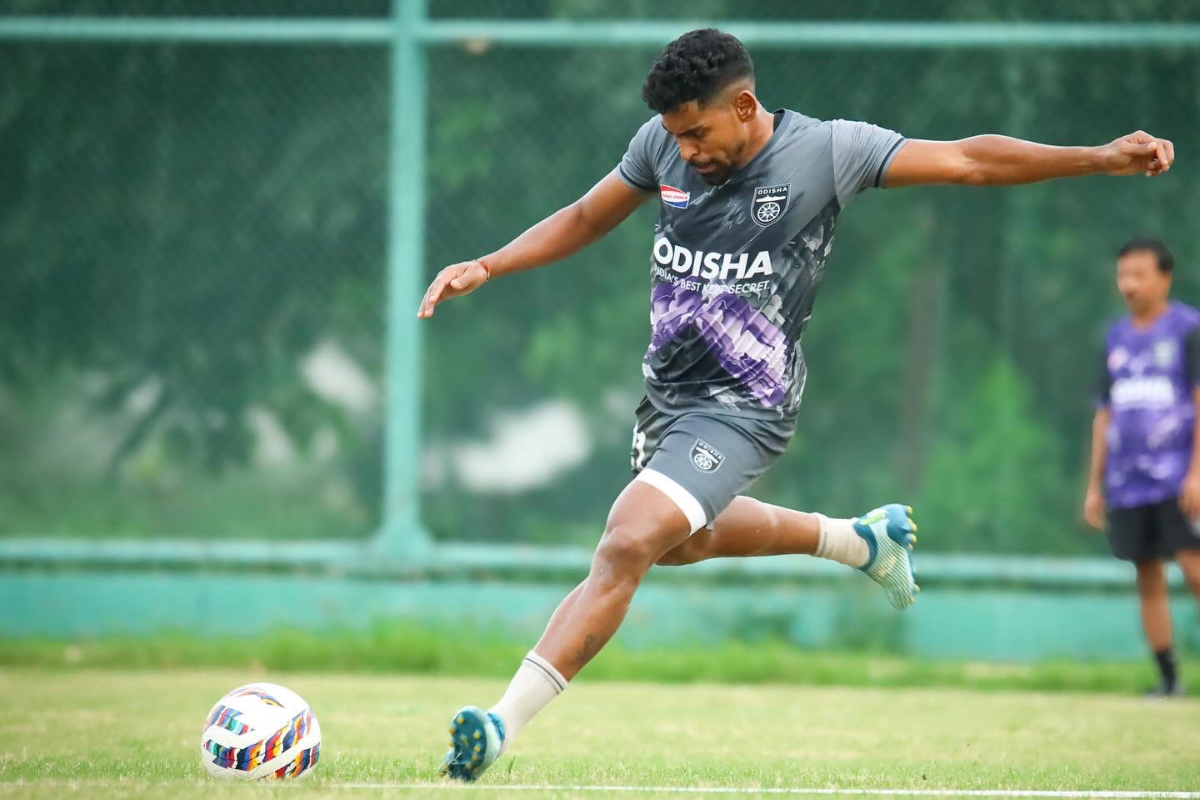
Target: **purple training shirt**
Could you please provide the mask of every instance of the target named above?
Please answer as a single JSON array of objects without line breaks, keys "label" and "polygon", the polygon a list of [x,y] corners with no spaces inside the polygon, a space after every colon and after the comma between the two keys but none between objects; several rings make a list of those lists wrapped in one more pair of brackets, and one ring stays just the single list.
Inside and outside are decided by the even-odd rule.
[{"label": "purple training shirt", "polygon": [[1128,508],[1161,502],[1178,496],[1190,462],[1196,413],[1192,389],[1200,384],[1200,311],[1182,303],[1171,302],[1167,311],[1145,330],[1136,330],[1129,315],[1119,320],[1108,333],[1102,384],[1102,403],[1113,413],[1107,431],[1107,451],[1105,475],[1107,505],[1111,508]]}]

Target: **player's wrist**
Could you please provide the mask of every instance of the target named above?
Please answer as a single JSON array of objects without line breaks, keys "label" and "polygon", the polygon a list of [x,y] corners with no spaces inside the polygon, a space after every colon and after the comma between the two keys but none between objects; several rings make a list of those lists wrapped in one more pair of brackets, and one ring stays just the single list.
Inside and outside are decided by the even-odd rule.
[{"label": "player's wrist", "polygon": [[1121,155],[1119,147],[1114,143],[1084,148],[1085,156],[1088,166],[1088,171],[1094,174],[1108,174],[1117,168]]},{"label": "player's wrist", "polygon": [[483,269],[485,273],[485,283],[489,282],[493,276],[493,266],[484,259],[487,257],[475,258],[474,262],[480,265]]}]

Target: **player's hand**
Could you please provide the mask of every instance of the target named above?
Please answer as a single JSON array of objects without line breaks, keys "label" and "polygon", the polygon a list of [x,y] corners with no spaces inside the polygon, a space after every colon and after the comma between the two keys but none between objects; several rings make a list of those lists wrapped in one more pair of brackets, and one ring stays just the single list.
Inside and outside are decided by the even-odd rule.
[{"label": "player's hand", "polygon": [[417,313],[418,319],[427,319],[433,316],[435,307],[442,301],[470,293],[488,281],[490,276],[488,268],[478,260],[472,260],[451,265],[442,269],[428,288],[422,300]]},{"label": "player's hand", "polygon": [[1105,526],[1105,505],[1103,495],[1099,488],[1095,486],[1089,486],[1085,498],[1083,512],[1085,521],[1092,527],[1098,530],[1103,530]]},{"label": "player's hand", "polygon": [[1200,473],[1189,472],[1184,479],[1179,499],[1179,505],[1186,518],[1190,521],[1200,517]]},{"label": "player's hand", "polygon": [[1174,161],[1174,147],[1171,141],[1152,136],[1142,131],[1138,131],[1114,141],[1104,148],[1104,167],[1106,175],[1123,176],[1143,173],[1150,178],[1168,172]]}]

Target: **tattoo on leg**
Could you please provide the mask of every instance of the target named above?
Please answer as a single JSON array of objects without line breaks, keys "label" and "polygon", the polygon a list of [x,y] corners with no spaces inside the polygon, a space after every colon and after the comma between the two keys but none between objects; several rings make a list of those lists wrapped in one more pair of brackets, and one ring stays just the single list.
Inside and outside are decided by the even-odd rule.
[{"label": "tattoo on leg", "polygon": [[583,644],[575,656],[575,665],[580,669],[588,663],[603,647],[607,641],[607,637],[599,637],[589,633],[585,638]]}]

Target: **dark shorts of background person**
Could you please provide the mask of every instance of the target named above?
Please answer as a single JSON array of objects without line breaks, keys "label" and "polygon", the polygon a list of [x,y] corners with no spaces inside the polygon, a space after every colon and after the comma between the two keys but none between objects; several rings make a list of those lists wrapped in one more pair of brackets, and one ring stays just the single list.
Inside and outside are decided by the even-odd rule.
[{"label": "dark shorts of background person", "polygon": [[637,479],[649,483],[667,494],[689,520],[693,532],[710,525],[730,503],[771,467],[785,450],[795,430],[795,420],[766,420],[706,411],[688,411],[672,414],[660,412],[649,399],[643,399],[637,410],[630,464]]},{"label": "dark shorts of background person", "polygon": [[1119,559],[1130,561],[1169,560],[1180,550],[1200,550],[1200,534],[1186,518],[1179,507],[1177,498],[1170,498],[1161,502],[1128,508],[1108,509],[1109,540],[1113,555]]}]

